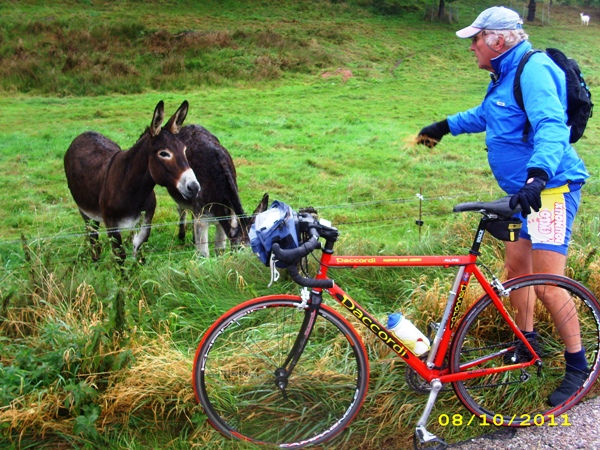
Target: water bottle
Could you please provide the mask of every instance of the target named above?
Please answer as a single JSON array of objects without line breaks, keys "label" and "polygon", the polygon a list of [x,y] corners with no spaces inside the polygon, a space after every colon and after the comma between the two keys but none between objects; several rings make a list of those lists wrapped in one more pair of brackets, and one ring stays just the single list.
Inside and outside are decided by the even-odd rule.
[{"label": "water bottle", "polygon": [[388,316],[388,322],[387,327],[389,331],[393,332],[404,345],[412,351],[415,355],[419,356],[429,350],[430,346],[430,342],[428,338],[405,317],[400,313],[393,313]]}]

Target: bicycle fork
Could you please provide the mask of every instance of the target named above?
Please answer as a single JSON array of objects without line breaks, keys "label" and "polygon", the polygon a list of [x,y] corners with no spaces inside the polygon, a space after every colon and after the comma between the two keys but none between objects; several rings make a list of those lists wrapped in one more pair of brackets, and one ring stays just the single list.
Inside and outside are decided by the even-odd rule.
[{"label": "bicycle fork", "polygon": [[275,381],[275,385],[281,392],[284,399],[288,400],[286,389],[288,383],[288,379],[293,371],[303,352],[313,329],[319,308],[322,301],[322,292],[312,291],[309,293],[307,288],[302,289],[302,297],[303,301],[297,308],[305,311],[304,319],[301,328],[291,349],[284,363],[274,371]]}]

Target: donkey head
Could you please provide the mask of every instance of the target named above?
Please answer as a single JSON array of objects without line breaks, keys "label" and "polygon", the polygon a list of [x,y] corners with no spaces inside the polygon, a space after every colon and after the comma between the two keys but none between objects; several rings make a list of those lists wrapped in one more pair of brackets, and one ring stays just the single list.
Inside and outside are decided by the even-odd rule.
[{"label": "donkey head", "polygon": [[256,215],[267,210],[269,201],[268,193],[265,193],[252,215],[253,216],[239,218],[234,215],[231,220],[230,238],[233,245],[249,244],[249,231],[256,218]]},{"label": "donkey head", "polygon": [[191,199],[199,192],[200,186],[193,171],[190,167],[185,152],[186,147],[176,136],[187,114],[189,105],[185,100],[163,128],[161,127],[164,117],[164,102],[161,100],[156,107],[152,121],[148,131],[150,136],[151,144],[149,167],[151,176],[157,184],[165,187],[174,186],[185,199]]}]

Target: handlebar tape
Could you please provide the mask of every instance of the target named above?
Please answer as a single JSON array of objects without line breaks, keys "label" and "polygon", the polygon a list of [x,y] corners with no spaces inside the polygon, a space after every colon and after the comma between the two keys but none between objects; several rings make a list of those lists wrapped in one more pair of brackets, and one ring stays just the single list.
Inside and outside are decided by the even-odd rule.
[{"label": "handlebar tape", "polygon": [[297,264],[301,259],[309,254],[316,249],[320,247],[320,242],[314,236],[300,246],[292,249],[282,249],[278,243],[273,243],[272,250],[277,260],[282,263],[288,266]]},{"label": "handlebar tape", "polygon": [[299,272],[298,267],[294,265],[287,267],[288,272],[293,281],[299,285],[304,287],[315,288],[319,288],[328,289],[334,287],[334,281],[330,279],[321,279],[307,278],[302,276]]},{"label": "handlebar tape", "polygon": [[312,237],[301,246],[293,249],[282,249],[278,243],[273,243],[272,248],[273,253],[278,261],[284,263],[293,281],[302,286],[306,287],[331,288],[334,284],[333,280],[327,279],[321,280],[303,277],[296,266],[299,261],[316,249],[321,247],[321,243],[317,240],[318,234],[316,230],[311,230]]}]

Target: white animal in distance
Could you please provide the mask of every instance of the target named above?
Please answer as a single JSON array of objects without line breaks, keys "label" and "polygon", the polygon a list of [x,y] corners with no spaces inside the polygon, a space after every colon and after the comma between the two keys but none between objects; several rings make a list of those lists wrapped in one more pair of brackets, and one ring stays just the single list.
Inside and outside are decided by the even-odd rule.
[{"label": "white animal in distance", "polygon": [[582,11],[582,13],[580,13],[581,21],[581,25],[584,25],[589,26],[590,17],[589,15],[585,15]]}]

